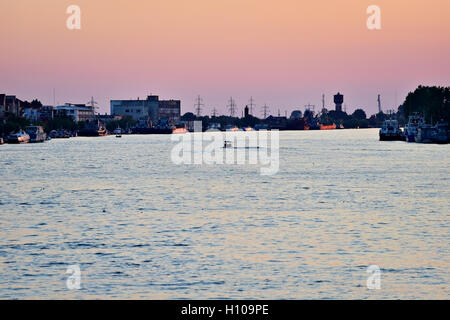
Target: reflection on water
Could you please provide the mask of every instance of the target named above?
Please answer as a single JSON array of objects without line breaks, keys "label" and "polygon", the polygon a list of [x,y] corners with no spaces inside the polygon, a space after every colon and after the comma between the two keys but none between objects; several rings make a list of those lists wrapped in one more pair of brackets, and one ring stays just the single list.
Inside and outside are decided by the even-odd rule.
[{"label": "reflection on water", "polygon": [[[401,142],[378,142],[377,130],[280,132],[280,170],[275,176],[261,176],[255,165],[173,165],[170,160],[170,136],[130,136],[58,140],[36,145],[0,145],[0,298],[257,298],[268,299],[289,298],[429,298],[448,299],[450,295],[449,248],[450,150],[449,146],[409,144]],[[81,265],[81,290],[66,289],[67,267],[76,264]],[[381,267],[381,290],[367,290],[367,266],[373,264]]]}]

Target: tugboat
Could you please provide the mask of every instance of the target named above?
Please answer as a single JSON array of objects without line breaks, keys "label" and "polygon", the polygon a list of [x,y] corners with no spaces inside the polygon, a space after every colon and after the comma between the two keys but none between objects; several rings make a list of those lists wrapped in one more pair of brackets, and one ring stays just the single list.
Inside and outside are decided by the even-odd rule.
[{"label": "tugboat", "polygon": [[30,136],[30,143],[37,143],[46,141],[47,137],[46,133],[44,131],[42,126],[29,126],[25,128],[26,133]]},{"label": "tugboat", "polygon": [[27,143],[30,141],[30,137],[27,133],[22,130],[19,130],[19,131],[15,133],[11,133],[8,137],[8,143],[13,144],[18,144]]},{"label": "tugboat", "polygon": [[412,114],[414,115],[409,116],[408,124],[406,126],[404,130],[405,140],[407,142],[415,142],[415,136],[417,135],[418,131],[418,127],[422,125],[424,122],[423,117],[421,117],[416,113]]},{"label": "tugboat", "polygon": [[418,127],[418,132],[416,136],[415,137],[415,142],[420,143],[430,143],[434,142],[435,131],[433,126],[429,124],[424,123]]},{"label": "tugboat", "polygon": [[384,121],[382,126],[379,132],[380,141],[403,141],[404,139],[403,133],[400,128],[397,120],[390,119]]},{"label": "tugboat", "polygon": [[449,142],[449,138],[448,133],[449,126],[448,123],[440,122],[441,123],[437,123],[434,129],[435,129],[435,131],[433,139],[435,143],[441,144],[445,144]]}]

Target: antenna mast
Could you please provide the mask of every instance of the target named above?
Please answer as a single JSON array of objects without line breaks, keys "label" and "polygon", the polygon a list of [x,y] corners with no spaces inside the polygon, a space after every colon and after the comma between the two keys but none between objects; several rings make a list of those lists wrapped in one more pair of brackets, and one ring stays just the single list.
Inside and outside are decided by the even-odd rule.
[{"label": "antenna mast", "polygon": [[199,94],[196,100],[195,108],[196,112],[196,116],[199,117],[201,116],[202,106],[204,105],[203,102],[203,101]]},{"label": "antenna mast", "polygon": [[212,117],[216,117],[217,111],[215,107],[214,107],[212,111]]},{"label": "antenna mast", "polygon": [[265,103],[262,109],[264,117],[265,120],[267,117],[267,115],[269,111],[269,108]]},{"label": "antenna mast", "polygon": [[236,106],[234,99],[231,97],[230,96],[229,105],[228,103],[228,108],[230,112],[230,116],[233,117],[235,116]]},{"label": "antenna mast", "polygon": [[95,110],[97,109],[96,104],[97,104],[99,103],[95,101],[93,96],[92,96],[90,101],[87,103],[90,104],[93,115],[95,115]]},{"label": "antenna mast", "polygon": [[252,97],[250,98],[250,102],[249,106],[250,108],[249,112],[250,110],[250,115],[254,114],[253,113],[253,106],[255,106],[254,103],[254,101]]}]

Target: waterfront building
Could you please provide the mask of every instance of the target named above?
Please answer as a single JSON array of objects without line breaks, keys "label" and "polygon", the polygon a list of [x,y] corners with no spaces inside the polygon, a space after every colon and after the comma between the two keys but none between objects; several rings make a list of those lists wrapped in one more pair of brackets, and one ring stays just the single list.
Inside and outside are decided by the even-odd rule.
[{"label": "waterfront building", "polygon": [[65,105],[55,106],[54,109],[54,116],[68,116],[72,117],[75,122],[84,121],[90,121],[94,119],[94,111],[92,106],[88,106],[84,104],[76,104],[66,103]]},{"label": "waterfront building", "polygon": [[4,95],[4,101],[0,103],[4,103],[2,109],[0,113],[3,113],[8,112],[14,114],[15,116],[19,116],[22,115],[22,109],[21,107],[22,101],[18,99],[15,95]]},{"label": "waterfront building", "polygon": [[49,120],[53,119],[54,111],[54,107],[52,106],[47,105],[41,107],[39,113],[39,117],[40,121],[45,122]]},{"label": "waterfront building", "polygon": [[4,94],[0,94],[0,119],[3,119],[4,117],[4,110],[6,102],[6,95]]},{"label": "waterfront building", "polygon": [[146,100],[140,100],[139,98],[136,100],[110,100],[110,107],[111,115],[116,116],[131,116],[134,120],[138,120],[142,118],[150,117],[152,122],[158,122],[158,114],[159,100],[158,96],[154,96],[150,95],[152,96],[148,96]]},{"label": "waterfront building", "polygon": [[181,114],[181,101],[179,100],[160,100],[159,103],[158,111],[159,115],[159,121],[163,122],[167,122],[167,123],[172,125],[181,123],[180,122]]},{"label": "waterfront building", "polygon": [[40,118],[40,112],[39,108],[37,108],[29,106],[30,107],[25,107],[23,110],[23,115],[27,120],[34,121],[38,121]]},{"label": "waterfront building", "polygon": [[140,100],[139,98],[136,100],[110,100],[111,115],[116,116],[123,116],[127,115],[132,117],[135,120],[150,119],[151,123],[155,125],[161,122],[172,124],[177,124],[180,122],[181,114],[181,104],[180,100],[159,100],[159,97],[155,95],[149,95],[146,100]]}]

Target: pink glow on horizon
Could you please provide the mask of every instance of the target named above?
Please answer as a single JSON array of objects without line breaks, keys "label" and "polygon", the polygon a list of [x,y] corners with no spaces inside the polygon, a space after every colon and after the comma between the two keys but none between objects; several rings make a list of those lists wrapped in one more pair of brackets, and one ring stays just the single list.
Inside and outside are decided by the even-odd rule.
[{"label": "pink glow on horizon", "polygon": [[[87,102],[92,95],[100,102],[102,112],[109,112],[109,99],[134,98],[152,93],[165,98],[182,99],[182,112],[192,111],[195,97],[200,93],[204,98],[207,114],[214,107],[225,114],[228,97],[234,96],[240,111],[252,95],[259,106],[267,102],[273,114],[279,109],[290,111],[311,102],[320,107],[321,93],[326,94],[327,107],[332,108],[332,95],[339,91],[344,93],[348,112],[362,106],[368,114],[376,113],[376,95],[381,93],[385,110],[402,102],[406,94],[418,85],[450,85],[450,20],[447,16],[450,11],[450,2],[445,0],[400,0],[396,1],[380,0],[305,1],[293,0],[273,1],[241,0],[213,1],[201,0],[99,1],[77,0],[70,1],[52,0],[3,0],[0,4],[0,11],[4,13],[0,23],[1,41],[0,48],[0,93],[16,94],[21,99],[38,98],[46,104],[53,104],[53,88],[56,88],[57,102]],[[382,31],[369,31],[366,27],[366,8],[372,4],[380,5],[382,15]],[[82,30],[70,31],[65,26],[67,5],[78,4],[82,12]]]}]

